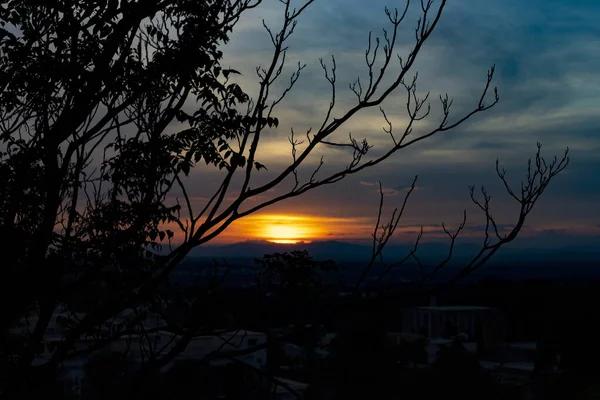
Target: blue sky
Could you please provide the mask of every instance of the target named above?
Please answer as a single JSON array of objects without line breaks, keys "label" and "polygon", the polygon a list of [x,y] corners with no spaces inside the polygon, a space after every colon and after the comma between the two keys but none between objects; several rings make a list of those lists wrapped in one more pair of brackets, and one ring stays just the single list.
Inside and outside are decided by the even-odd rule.
[{"label": "blue sky", "polygon": [[[466,207],[475,232],[482,219],[470,204],[468,187],[472,184],[489,186],[497,220],[509,225],[516,220],[515,205],[498,184],[494,169],[496,157],[507,168],[511,181],[518,185],[526,170],[527,158],[535,154],[536,142],[542,142],[545,156],[561,155],[568,145],[571,150],[571,165],[551,185],[532,214],[524,231],[523,243],[534,245],[552,242],[570,244],[583,240],[581,236],[600,236],[600,23],[600,2],[589,0],[494,0],[449,0],[439,25],[422,50],[412,72],[419,70],[419,92],[431,91],[433,111],[422,127],[439,121],[438,95],[448,93],[454,100],[454,116],[476,105],[489,67],[496,64],[495,82],[501,95],[499,104],[456,129],[398,152],[384,164],[349,178],[333,186],[318,189],[301,197],[273,206],[268,213],[299,214],[321,219],[332,237],[343,238],[339,233],[354,230],[352,237],[368,237],[367,227],[377,211],[378,193],[373,183],[380,180],[387,189],[386,203],[391,207],[400,205],[404,188],[419,174],[418,189],[411,200],[404,222],[408,238],[412,227],[419,225],[431,226],[432,233],[440,222],[457,223]],[[290,127],[302,133],[310,126],[317,127],[325,112],[330,93],[319,64],[319,57],[329,60],[335,54],[338,66],[339,98],[334,117],[352,106],[353,97],[346,84],[359,76],[366,77],[364,55],[369,29],[378,35],[388,26],[384,6],[403,8],[404,1],[378,0],[317,0],[300,19],[295,33],[289,43],[288,66],[275,90],[282,90],[298,60],[307,64],[298,85],[276,112],[282,124],[264,137],[259,155],[271,174],[284,167],[290,161],[288,137]],[[252,96],[256,88],[255,66],[266,62],[272,51],[269,38],[262,25],[262,19],[275,29],[280,26],[283,7],[278,0],[265,0],[261,6],[245,15],[236,27],[231,42],[226,46],[224,63],[241,71],[240,84]],[[376,151],[389,145],[389,136],[382,131],[385,123],[379,111],[359,114],[338,132],[344,138],[350,132],[357,138],[367,138]],[[418,2],[414,2],[401,30],[398,52],[403,55],[413,44]],[[383,104],[398,130],[402,126],[405,96],[400,90]],[[333,171],[349,162],[343,152],[325,152],[324,172]],[[219,176],[209,172],[199,172],[191,178],[213,183]],[[340,218],[356,219],[356,225],[339,225]],[[239,234],[233,225],[230,233],[223,236],[232,240]],[[191,195],[199,197],[207,195],[199,190]]]}]

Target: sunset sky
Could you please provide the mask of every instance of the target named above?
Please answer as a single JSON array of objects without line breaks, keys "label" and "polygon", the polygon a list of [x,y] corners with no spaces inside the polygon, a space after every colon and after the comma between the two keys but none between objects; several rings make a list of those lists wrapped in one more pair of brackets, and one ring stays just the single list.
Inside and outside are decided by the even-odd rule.
[{"label": "sunset sky", "polygon": [[[492,208],[499,223],[509,225],[516,221],[516,203],[507,196],[495,175],[495,158],[508,170],[508,179],[518,186],[527,169],[527,158],[535,155],[537,140],[543,144],[543,155],[560,157],[567,146],[571,149],[571,165],[549,187],[533,212],[523,233],[522,243],[533,246],[553,244],[600,243],[600,29],[600,3],[596,0],[450,0],[437,28],[420,53],[413,72],[419,71],[419,92],[431,91],[433,114],[420,126],[423,130],[439,121],[439,94],[448,93],[454,100],[454,117],[476,105],[489,67],[495,62],[500,104],[460,127],[396,153],[388,162],[342,181],[273,206],[256,215],[236,222],[214,242],[221,243],[251,239],[360,240],[368,239],[375,220],[379,198],[377,180],[381,181],[386,191],[386,212],[399,205],[415,174],[420,174],[416,189],[408,205],[397,240],[413,240],[419,225],[425,225],[428,240],[440,239],[439,223],[456,224],[466,207],[470,223],[465,236],[481,236],[482,218],[469,201],[469,185],[486,185],[492,195]],[[403,7],[403,1],[379,0],[319,0],[303,15],[289,44],[288,67],[274,91],[280,93],[298,61],[308,64],[296,87],[275,113],[282,123],[264,135],[258,159],[270,169],[257,174],[255,186],[284,168],[291,160],[288,138],[291,126],[302,137],[309,127],[318,128],[331,97],[318,60],[322,57],[327,61],[335,54],[338,68],[338,97],[334,118],[356,103],[347,85],[358,76],[367,77],[364,56],[369,29],[379,36],[382,28],[390,28],[383,7]],[[244,74],[238,81],[251,96],[257,92],[255,66],[266,63],[272,53],[270,40],[261,23],[262,18],[274,29],[280,26],[283,7],[277,0],[265,0],[262,6],[246,14],[236,27],[231,41],[225,48],[224,66],[231,66]],[[356,139],[367,138],[374,154],[391,143],[381,114],[376,110],[358,115],[338,132],[343,139],[350,131]],[[220,180],[220,172],[198,168],[188,181],[190,194],[200,207]],[[397,130],[404,127],[405,93],[400,91],[383,105]],[[416,2],[403,26],[397,50],[403,56],[414,40]],[[350,161],[349,153],[325,151],[323,175],[343,167]],[[307,179],[318,160],[316,156],[300,174]]]}]

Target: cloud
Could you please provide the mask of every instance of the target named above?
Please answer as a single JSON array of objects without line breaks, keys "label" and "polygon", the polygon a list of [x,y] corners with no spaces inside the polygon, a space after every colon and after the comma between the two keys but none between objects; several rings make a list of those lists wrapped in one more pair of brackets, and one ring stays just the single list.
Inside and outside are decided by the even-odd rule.
[{"label": "cloud", "polygon": [[[466,232],[479,233],[486,233],[486,225],[482,224],[475,224],[473,225],[466,225],[463,230]],[[514,228],[515,224],[496,224],[499,233],[501,234],[510,232]],[[490,224],[488,228],[487,227],[488,231],[491,235],[495,235],[494,227]]]}]

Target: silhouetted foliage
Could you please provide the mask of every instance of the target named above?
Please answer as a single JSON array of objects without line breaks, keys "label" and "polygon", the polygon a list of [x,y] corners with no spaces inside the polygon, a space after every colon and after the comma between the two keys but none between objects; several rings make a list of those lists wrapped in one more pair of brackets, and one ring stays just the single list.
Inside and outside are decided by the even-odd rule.
[{"label": "silhouetted foliage", "polygon": [[111,398],[116,399],[126,398],[126,382],[135,367],[131,359],[127,355],[116,352],[111,352],[93,356],[84,366],[84,370],[87,378],[84,386],[82,389],[82,394],[85,398],[90,400]]},{"label": "silhouetted foliage", "polygon": [[386,333],[375,320],[365,315],[355,315],[342,326],[329,347],[332,357],[314,372],[312,384],[307,398],[320,398],[341,399],[350,396],[357,398],[371,397],[376,398],[390,398],[397,394],[395,375],[399,372],[395,354],[388,345],[386,341]]},{"label": "silhouetted foliage", "polygon": [[484,398],[489,395],[493,388],[492,382],[489,374],[484,371],[475,355],[470,353],[456,340],[451,346],[441,348],[438,358],[432,367],[433,379],[435,383],[435,390],[432,386],[432,393],[443,394],[448,396],[474,400]]},{"label": "silhouetted foliage", "polygon": [[279,293],[288,297],[306,300],[312,299],[322,295],[326,285],[326,283],[337,270],[337,266],[333,260],[319,261],[313,260],[306,250],[302,251],[297,250],[290,253],[283,253],[267,254],[261,259],[255,259],[255,263],[259,268],[258,280],[260,285],[274,288]]}]

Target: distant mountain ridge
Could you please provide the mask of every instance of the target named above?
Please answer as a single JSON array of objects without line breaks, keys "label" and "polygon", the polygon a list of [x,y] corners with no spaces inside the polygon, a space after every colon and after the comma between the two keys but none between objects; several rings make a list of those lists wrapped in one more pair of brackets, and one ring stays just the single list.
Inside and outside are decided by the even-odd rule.
[{"label": "distant mountain ridge", "polygon": [[316,259],[330,258],[334,259],[359,257],[366,260],[370,255],[370,246],[352,243],[335,241],[316,241],[307,243],[301,242],[294,244],[283,244],[264,241],[247,241],[224,245],[216,245],[200,246],[193,249],[188,256],[195,257],[227,257],[242,258],[240,257],[258,258],[266,254],[289,252],[296,250],[307,250],[312,257]]},{"label": "distant mountain ridge", "polygon": [[[360,262],[369,260],[372,251],[370,245],[338,241],[331,241],[315,241],[307,243],[281,244],[265,241],[249,241],[223,245],[214,245],[200,246],[192,250],[188,257],[248,258],[260,258],[265,254],[289,252],[296,250],[307,250],[314,259],[332,259],[339,262],[348,261]],[[516,248],[506,247],[501,249],[492,259],[496,262],[507,262],[517,259],[524,261],[546,261],[550,262],[571,261],[581,261],[592,262],[597,260],[600,266],[600,247],[582,246],[566,246],[551,249],[533,248]],[[449,247],[449,243],[439,242],[420,243],[417,255],[422,259],[434,261],[443,259],[447,254]],[[474,255],[480,250],[480,245],[475,243],[457,243],[453,249],[454,259],[463,259]],[[384,255],[389,260],[402,258],[411,251],[414,245],[404,244],[390,244],[385,248]]]},{"label": "distant mountain ridge", "polygon": [[[362,272],[371,255],[371,245],[331,240],[333,241],[315,241],[310,243],[280,244],[264,241],[249,241],[223,245],[207,245],[194,248],[173,276],[173,280],[181,284],[204,282],[214,273],[214,259],[219,263],[224,261],[231,270],[226,282],[229,287],[243,287],[253,281],[257,269],[253,259],[262,257],[266,254],[290,252],[294,250],[307,250],[315,260],[334,260],[340,267],[339,284],[352,286]],[[552,248],[522,248],[505,246],[493,256],[489,262],[465,279],[465,281],[477,280],[492,277],[503,279],[557,279],[562,281],[587,282],[591,279],[600,279],[600,247],[585,245],[572,245]],[[478,243],[457,243],[454,249],[452,259],[434,280],[443,281],[453,276],[459,268],[465,266],[480,249]],[[417,254],[425,269],[430,270],[434,268],[447,256],[449,246],[447,242],[421,243]],[[410,284],[419,280],[422,272],[412,259],[404,265],[389,272],[389,281],[398,284]],[[407,244],[395,244],[387,247],[384,253],[385,261],[392,262],[402,260],[414,246]],[[382,272],[378,261],[365,282],[370,282]]]}]

